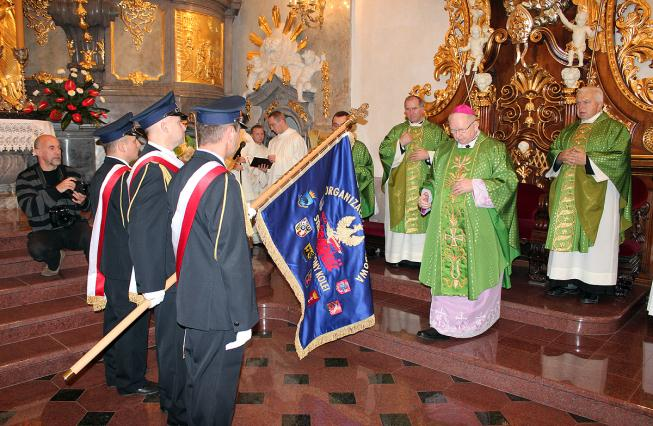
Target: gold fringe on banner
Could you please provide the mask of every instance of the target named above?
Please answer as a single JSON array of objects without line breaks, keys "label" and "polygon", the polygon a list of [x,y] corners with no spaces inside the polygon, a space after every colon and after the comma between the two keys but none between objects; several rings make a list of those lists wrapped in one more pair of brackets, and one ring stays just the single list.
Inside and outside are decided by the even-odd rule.
[{"label": "gold fringe on banner", "polygon": [[[299,323],[301,324],[304,318],[305,302],[302,287],[292,272],[272,240],[267,225],[260,214],[273,201],[291,185],[301,177],[301,173],[298,173],[290,179],[270,198],[260,208],[257,216],[256,225],[259,235],[270,256],[290,286],[301,307],[301,315]],[[373,326],[375,323],[375,316],[371,315],[370,317],[349,325],[324,334],[316,338],[312,341],[306,347],[302,347],[299,338],[299,325],[297,328],[295,339],[295,345],[296,351],[300,359],[304,358],[309,352],[322,345]],[[308,169],[330,151],[330,149],[325,149],[309,162],[303,166],[303,170]]]}]

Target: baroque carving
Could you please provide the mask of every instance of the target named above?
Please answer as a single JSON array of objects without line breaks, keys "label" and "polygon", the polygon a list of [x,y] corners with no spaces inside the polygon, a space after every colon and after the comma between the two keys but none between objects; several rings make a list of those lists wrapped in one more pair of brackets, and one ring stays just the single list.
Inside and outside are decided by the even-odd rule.
[{"label": "baroque carving", "polygon": [[516,55],[515,64],[520,63],[525,66],[524,58],[528,49],[528,41],[534,25],[533,19],[528,11],[524,6],[520,4],[511,11],[506,24],[506,28],[513,44],[515,45]]},{"label": "baroque carving", "polygon": [[653,127],[649,127],[644,131],[642,139],[644,148],[648,151],[652,153],[653,153]]},{"label": "baroque carving", "polygon": [[546,70],[535,63],[532,67],[517,71],[513,76],[508,84],[501,88],[496,104],[497,126],[493,136],[500,140],[513,145],[519,141],[521,146],[507,146],[515,165],[515,169],[523,182],[531,183],[541,187],[545,186],[545,180],[543,176],[548,167],[545,158],[551,144],[563,126],[563,109],[564,104],[563,85],[552,77]]},{"label": "baroque carving", "polygon": [[25,17],[27,21],[27,27],[33,30],[35,34],[37,43],[41,46],[47,45],[48,39],[48,32],[55,29],[55,25],[52,18],[48,12],[49,0],[24,0],[25,12]]},{"label": "baroque carving", "polygon": [[125,26],[125,31],[128,31],[132,37],[134,45],[137,51],[141,50],[144,38],[144,36],[152,31],[152,26],[156,17],[157,6],[148,1],[140,0],[123,0],[118,3],[120,10],[120,16]]},{"label": "baroque carving", "polygon": [[[445,88],[434,92],[435,101],[425,103],[425,110],[427,117],[436,115],[446,108],[457,91],[463,77],[463,66],[466,62],[469,53],[461,51],[470,32],[469,24],[471,19],[467,1],[463,0],[446,0],[445,8],[449,16],[449,27],[445,35],[445,41],[438,49],[434,57],[434,79],[440,82],[441,76],[449,75]],[[489,0],[477,0],[473,3],[475,9],[483,12],[487,23],[491,18]]]},{"label": "baroque carving", "polygon": [[[645,63],[653,60],[653,24],[650,20],[651,10],[647,0],[608,0],[606,18],[606,28],[614,28],[614,37],[606,37],[607,48],[610,68],[616,83],[621,93],[630,101],[643,110],[653,112],[653,78],[639,78],[638,74],[639,70],[637,63]],[[616,44],[615,39],[621,39],[621,44]],[[610,13],[613,9],[615,13]]]},{"label": "baroque carving", "polygon": [[558,8],[565,8],[568,4],[568,0],[525,0],[521,1],[517,0],[504,0],[503,4],[507,14],[510,15],[520,6],[527,10],[529,14],[533,13],[532,21],[535,26],[546,26],[544,25],[555,23],[557,19],[556,12]]},{"label": "baroque carving", "polygon": [[288,105],[291,109],[293,111],[299,116],[302,121],[307,122],[308,122],[308,116],[306,112],[300,103],[297,102],[292,100],[288,100]]},{"label": "baroque carving", "polygon": [[175,56],[176,82],[182,82],[206,84],[223,87],[224,75],[224,23],[214,16],[183,10],[175,10]]}]

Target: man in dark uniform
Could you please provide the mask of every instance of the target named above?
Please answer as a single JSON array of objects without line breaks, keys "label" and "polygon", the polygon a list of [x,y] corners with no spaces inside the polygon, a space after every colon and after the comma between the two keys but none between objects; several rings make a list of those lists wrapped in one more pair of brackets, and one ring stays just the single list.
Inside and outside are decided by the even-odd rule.
[{"label": "man in dark uniform", "polygon": [[225,169],[225,159],[231,157],[238,147],[239,126],[236,121],[245,102],[243,97],[230,97],[209,107],[196,109],[199,147],[194,156],[174,178],[168,192],[169,209],[171,213],[172,242],[175,249],[178,279],[177,320],[185,330],[184,353],[187,372],[184,398],[190,425],[229,425],[232,418],[245,343],[251,338],[251,329],[258,321],[258,316],[247,232],[249,221],[238,180]]},{"label": "man in dark uniform", "polygon": [[[132,263],[129,254],[127,226],[127,213],[129,201],[126,184],[130,164],[138,158],[140,145],[134,134],[134,126],[131,112],[114,122],[95,131],[94,135],[99,138],[98,142],[103,146],[106,156],[102,165],[97,171],[90,184],[90,196],[94,222],[89,254],[89,269],[87,291],[87,301],[99,309],[106,303],[104,315],[104,334],[108,333],[137,306],[130,301],[130,293],[136,293],[136,289],[130,289],[130,280],[132,269]],[[116,386],[118,392],[123,395],[136,394],[148,395],[158,392],[157,384],[145,380],[147,365],[148,315],[143,315],[136,321],[108,348],[104,355],[106,381],[108,386]]]},{"label": "man in dark uniform", "polygon": [[182,356],[183,333],[176,320],[176,285],[166,292],[164,288],[166,279],[174,273],[174,256],[171,245],[166,193],[170,181],[183,164],[174,154],[173,149],[183,142],[186,128],[185,117],[176,105],[173,91],[133,118],[145,132],[148,140],[128,179],[130,202],[128,213],[129,248],[134,267],[134,276],[140,293],[151,302],[155,316],[157,353],[160,400],[161,409],[168,412],[168,424],[185,424],[185,412],[182,398],[185,371]]}]

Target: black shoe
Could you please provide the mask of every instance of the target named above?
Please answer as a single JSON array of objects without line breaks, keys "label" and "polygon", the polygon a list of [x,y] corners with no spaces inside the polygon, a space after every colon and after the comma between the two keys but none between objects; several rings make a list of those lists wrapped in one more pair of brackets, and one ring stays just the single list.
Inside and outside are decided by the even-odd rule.
[{"label": "black shoe", "polygon": [[395,268],[399,267],[399,263],[395,263],[387,262],[386,260],[386,265],[388,265],[390,267]]},{"label": "black shoe", "polygon": [[569,295],[575,295],[579,293],[579,291],[577,287],[556,287],[554,288],[548,289],[546,292],[547,295],[555,297],[559,297]]},{"label": "black shoe", "polygon": [[146,381],[142,386],[136,389],[129,391],[119,389],[118,392],[121,395],[149,395],[157,393],[159,391],[157,383]]},{"label": "black shoe", "polygon": [[419,262],[410,261],[406,260],[404,260],[399,263],[400,266],[409,268],[418,269],[421,267],[421,263]]},{"label": "black shoe", "polygon": [[599,300],[599,295],[597,294],[586,293],[582,296],[581,301],[581,303],[586,304],[598,304]]},{"label": "black shoe", "polygon": [[431,327],[430,328],[418,331],[416,336],[426,340],[444,340],[449,339],[449,336],[446,336],[441,334],[435,329]]}]

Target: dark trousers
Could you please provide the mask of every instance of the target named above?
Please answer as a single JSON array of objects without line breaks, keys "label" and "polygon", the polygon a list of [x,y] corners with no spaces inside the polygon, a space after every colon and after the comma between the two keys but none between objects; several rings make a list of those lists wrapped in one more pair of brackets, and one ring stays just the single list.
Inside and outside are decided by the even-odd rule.
[{"label": "dark trousers", "polygon": [[34,260],[41,262],[45,262],[51,270],[55,270],[59,267],[60,253],[60,249],[79,250],[83,250],[87,259],[91,234],[91,229],[86,220],[79,220],[70,226],[53,230],[46,230],[34,231],[28,234],[28,241],[27,245],[29,253]]},{"label": "dark trousers", "polygon": [[[130,393],[141,387],[145,384],[145,376],[147,365],[147,349],[149,312],[137,319],[104,353],[105,375],[108,386],[116,386],[119,392]],[[104,313],[104,334],[106,334],[131,312],[137,305],[129,301],[128,291],[129,285],[129,280],[119,280],[107,279],[104,287],[107,303]]]},{"label": "dark trousers", "polygon": [[235,341],[236,335],[232,330],[226,331],[204,331],[187,328],[185,334],[185,361],[187,372],[185,398],[188,414],[189,424],[194,426],[215,425],[230,425],[233,417],[237,389],[244,350],[244,346],[229,350],[224,349],[226,344]]},{"label": "dark trousers", "polygon": [[176,322],[176,286],[167,291],[163,302],[154,308],[155,318],[155,336],[156,336],[160,402],[161,408],[168,412],[168,422],[172,424],[187,424],[186,413],[183,398],[183,393],[185,385],[186,372],[183,359],[183,330]]}]

